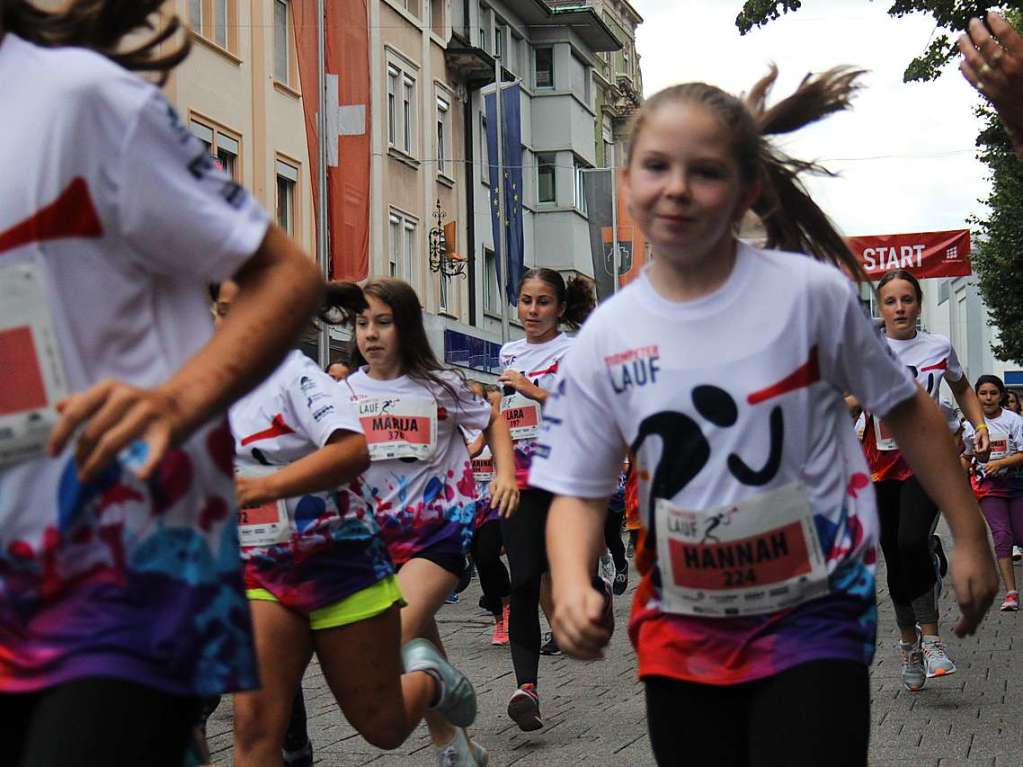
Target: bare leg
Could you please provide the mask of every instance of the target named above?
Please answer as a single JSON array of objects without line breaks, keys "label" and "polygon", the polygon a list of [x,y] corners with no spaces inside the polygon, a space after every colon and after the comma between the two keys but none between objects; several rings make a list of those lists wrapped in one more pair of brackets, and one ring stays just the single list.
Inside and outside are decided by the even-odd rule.
[{"label": "bare leg", "polygon": [[[407,604],[401,611],[401,644],[416,638],[426,638],[435,644],[440,652],[445,653],[433,618],[458,582],[456,575],[425,559],[412,559],[403,566],[397,576],[401,590]],[[445,746],[454,737],[455,729],[441,715],[427,711],[425,717],[434,745]]]},{"label": "bare leg", "polygon": [[371,745],[388,750],[399,747],[419,723],[437,691],[436,681],[426,672],[402,673],[400,611],[396,605],[379,615],[353,624],[312,632],[315,649],[328,684],[345,717]]},{"label": "bare leg", "polygon": [[311,655],[311,640],[308,619],[274,602],[254,600],[250,603],[253,622],[253,629],[262,687],[256,691],[234,694],[234,763],[239,767],[281,767],[281,751],[295,693]]}]

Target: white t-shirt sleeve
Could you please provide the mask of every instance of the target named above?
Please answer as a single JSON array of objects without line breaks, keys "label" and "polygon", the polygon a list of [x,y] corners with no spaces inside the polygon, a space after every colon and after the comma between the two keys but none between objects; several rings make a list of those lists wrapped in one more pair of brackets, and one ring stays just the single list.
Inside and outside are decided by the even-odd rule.
[{"label": "white t-shirt sleeve", "polygon": [[853,286],[835,269],[835,276],[822,284],[817,307],[818,336],[818,352],[822,378],[844,392],[852,393],[867,412],[883,417],[895,406],[915,395],[917,386],[904,365],[896,359],[869,318],[865,315]]},{"label": "white t-shirt sleeve", "polygon": [[309,439],[319,447],[323,447],[336,431],[347,431],[362,434],[363,432],[354,407],[345,395],[345,390],[335,381],[310,361],[289,366],[288,375],[285,381],[286,392],[290,409],[298,425]]},{"label": "white t-shirt sleeve", "polygon": [[947,368],[945,374],[946,381],[957,382],[962,379],[965,374],[954,348],[949,341],[947,361]]},{"label": "white t-shirt sleeve", "polygon": [[186,273],[209,282],[216,282],[231,277],[255,253],[266,234],[269,224],[267,213],[245,190],[214,165],[214,160],[202,144],[181,121],[172,107],[157,90],[142,105],[126,133],[116,173],[118,220],[121,234],[138,256],[138,265],[147,272],[169,275]]},{"label": "white t-shirt sleeve", "polygon": [[477,397],[459,376],[452,374],[444,374],[444,378],[454,389],[458,395],[457,403],[451,399],[450,393],[444,390],[439,393],[441,401],[449,411],[455,411],[456,422],[465,435],[472,435],[470,441],[489,426],[492,413],[491,405],[486,398]]},{"label": "white t-shirt sleeve", "polygon": [[530,485],[561,495],[592,499],[610,497],[616,489],[625,449],[625,440],[612,412],[615,402],[606,369],[595,345],[599,331],[592,321],[580,334],[563,360],[558,383],[550,393],[543,411],[543,424],[532,459],[529,480]]},{"label": "white t-shirt sleeve", "polygon": [[1013,449],[1012,454],[1023,452],[1023,417],[1011,418],[1010,435],[1010,442]]}]

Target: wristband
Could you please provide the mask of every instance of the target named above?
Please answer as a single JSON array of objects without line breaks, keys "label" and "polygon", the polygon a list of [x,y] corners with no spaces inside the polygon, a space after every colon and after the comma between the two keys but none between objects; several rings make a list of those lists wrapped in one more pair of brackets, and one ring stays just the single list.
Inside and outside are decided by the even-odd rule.
[{"label": "wristband", "polygon": [[974,429],[976,431],[984,430],[988,430],[988,426],[986,423],[982,423],[982,424],[975,426]]}]

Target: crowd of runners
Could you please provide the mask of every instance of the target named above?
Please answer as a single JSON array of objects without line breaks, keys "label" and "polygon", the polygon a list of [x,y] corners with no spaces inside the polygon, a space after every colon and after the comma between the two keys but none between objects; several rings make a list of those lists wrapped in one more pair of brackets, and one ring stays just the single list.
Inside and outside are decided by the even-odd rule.
[{"label": "crowd of runners", "polygon": [[[628,628],[646,694],[649,735],[657,764],[784,765],[864,765],[870,728],[868,672],[876,644],[875,562],[882,552],[899,631],[903,685],[912,692],[957,670],[943,643],[936,604],[948,571],[962,615],[952,632],[974,634],[1003,579],[1002,611],[1020,609],[1012,547],[1023,543],[1023,424],[1017,396],[992,374],[969,381],[949,340],[919,328],[923,288],[910,272],[890,272],[876,286],[881,329],[862,310],[863,269],[797,177],[811,166],[786,155],[773,140],[848,107],[863,73],[840,67],[809,78],[771,105],[772,70],[743,100],[702,82],[674,86],[649,97],[635,116],[624,176],[633,216],[653,248],[653,263],[627,288],[597,307],[590,281],[538,267],[521,276],[517,308],[524,337],[503,345],[497,380],[471,380],[441,364],[430,349],[416,292],[396,278],[324,285],[313,265],[248,194],[220,171],[142,70],[165,78],[187,53],[175,21],[149,37],[138,32],[163,0],[75,2],[68,11],[40,11],[25,0],[0,0],[0,104],[18,106],[0,144],[0,619],[0,731],[10,765],[180,765],[204,761],[203,721],[217,705],[233,705],[235,765],[311,764],[301,680],[314,654],[343,716],[370,745],[394,750],[424,721],[441,765],[483,767],[488,751],[470,733],[478,710],[471,669],[445,653],[435,616],[477,574],[494,626],[491,643],[510,646],[507,714],[523,732],[542,729],[541,654],[599,659],[615,627],[611,601],[627,590],[631,555],[640,576]],[[962,39],[963,73],[997,108],[1018,147],[1023,131],[1023,40],[995,13]],[[353,328],[351,357],[322,369],[292,347],[312,316]],[[752,210],[768,235],[762,247],[736,239],[738,223]],[[940,514],[953,540],[934,535]]]}]

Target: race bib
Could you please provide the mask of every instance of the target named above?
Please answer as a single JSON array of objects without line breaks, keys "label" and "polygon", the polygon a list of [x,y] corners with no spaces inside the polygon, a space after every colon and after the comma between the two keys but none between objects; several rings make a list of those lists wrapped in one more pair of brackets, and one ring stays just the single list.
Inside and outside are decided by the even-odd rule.
[{"label": "race bib", "polygon": [[877,416],[872,416],[873,425],[875,433],[876,446],[879,451],[887,452],[897,450],[898,447],[892,434]]},{"label": "race bib", "polygon": [[485,447],[478,457],[472,459],[472,467],[474,479],[477,483],[486,483],[492,481],[494,474],[494,464],[492,455],[489,447]]},{"label": "race bib", "polygon": [[1009,453],[1009,439],[1007,433],[993,430],[989,432],[990,453],[988,460],[998,460],[1006,457]]},{"label": "race bib", "polygon": [[436,400],[431,399],[408,397],[382,397],[357,401],[358,414],[368,445],[371,461],[405,458],[429,459],[436,450],[437,412]]},{"label": "race bib", "polygon": [[517,393],[503,397],[501,403],[501,411],[509,427],[513,441],[535,439],[538,433],[541,417],[541,409],[539,403],[520,394]]},{"label": "race bib", "polygon": [[[264,503],[257,507],[243,508],[239,510],[239,542],[242,547],[269,546],[287,542],[291,536],[291,526],[285,499]],[[277,469],[270,467],[245,467],[237,469],[242,476],[259,477],[274,473]]]},{"label": "race bib", "polygon": [[683,510],[663,499],[657,499],[655,508],[658,563],[661,579],[662,609],[669,613],[713,617],[730,617],[771,613],[826,595],[829,591],[826,562],[818,539],[806,490],[800,483],[793,483],[732,505],[704,511]]},{"label": "race bib", "polygon": [[0,268],[0,467],[42,454],[52,429],[59,417],[54,404],[67,395],[67,385],[54,323],[46,300],[42,269],[36,262],[17,264]]}]

